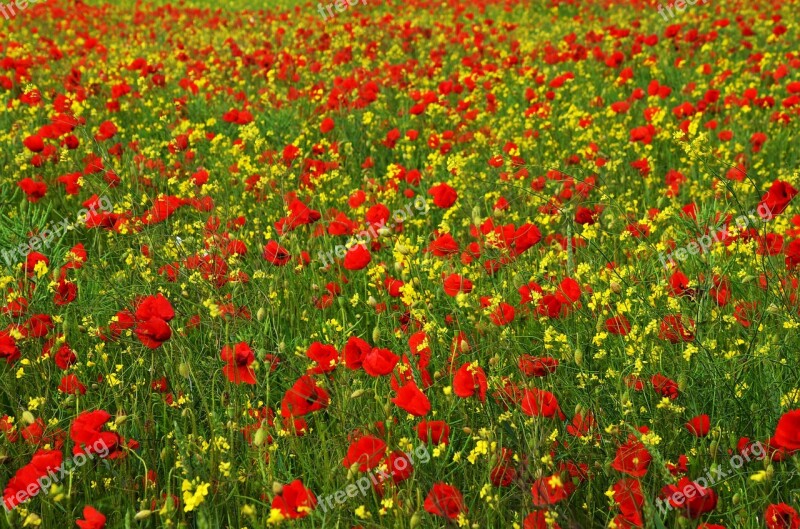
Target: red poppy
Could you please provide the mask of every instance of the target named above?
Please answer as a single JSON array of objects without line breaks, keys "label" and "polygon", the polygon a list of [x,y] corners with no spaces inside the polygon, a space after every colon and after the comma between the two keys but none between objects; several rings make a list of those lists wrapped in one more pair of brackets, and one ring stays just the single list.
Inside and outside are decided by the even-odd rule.
[{"label": "red poppy", "polygon": [[343,350],[345,365],[348,369],[356,370],[362,367],[364,356],[371,351],[371,347],[367,342],[360,338],[353,336],[348,339]]},{"label": "red poppy", "polygon": [[342,463],[345,468],[349,468],[358,462],[358,471],[365,472],[376,467],[384,457],[387,446],[384,441],[376,437],[369,435],[365,435],[349,445],[347,454]]},{"label": "red poppy", "polygon": [[308,348],[306,352],[307,357],[317,364],[309,370],[309,374],[315,374],[331,372],[335,369],[339,361],[339,353],[333,345],[325,344],[315,341]]},{"label": "red poppy", "polygon": [[659,337],[664,340],[668,340],[672,343],[686,342],[690,342],[694,341],[694,337],[693,328],[695,324],[694,320],[680,314],[666,315],[661,321]]},{"label": "red poppy", "polygon": [[684,510],[686,515],[690,518],[695,519],[704,514],[714,510],[716,507],[718,498],[716,493],[712,489],[703,487],[696,482],[692,481],[687,477],[682,477],[677,484],[670,484],[665,486],[662,491],[669,499],[670,504],[674,507]]},{"label": "red poppy", "polygon": [[457,274],[452,274],[443,279],[444,291],[448,296],[455,297],[458,293],[462,292],[467,294],[471,292],[473,288],[473,285],[471,281]]},{"label": "red poppy", "polygon": [[360,270],[366,267],[371,262],[371,255],[364,245],[358,244],[348,250],[345,255],[343,263],[344,267],[348,270]]},{"label": "red poppy", "polygon": [[390,374],[401,358],[387,349],[379,348],[373,348],[363,357],[362,366],[367,374],[374,377],[382,376]]},{"label": "red poppy", "polygon": [[459,246],[450,233],[447,233],[436,238],[429,246],[427,250],[438,257],[444,257],[450,255],[457,254],[459,251]]},{"label": "red poppy", "polygon": [[272,501],[271,508],[278,509],[283,516],[293,519],[305,518],[315,507],[317,503],[316,497],[312,491],[304,486],[301,480],[297,479],[288,484],[283,485],[279,494]]},{"label": "red poppy", "polygon": [[424,509],[428,512],[435,515],[452,519],[456,519],[462,513],[467,513],[467,509],[464,503],[463,497],[460,491],[456,488],[450,485],[440,482],[434,484],[427,496],[424,502]]},{"label": "red poppy", "polygon": [[614,469],[634,477],[643,477],[647,473],[652,457],[643,444],[637,440],[633,439],[620,446],[617,451],[615,458],[611,465]]},{"label": "red poppy", "polygon": [[76,523],[81,529],[103,529],[106,524],[106,516],[92,507],[87,505],[83,510],[83,514],[84,520],[77,520]]},{"label": "red poppy", "polygon": [[385,462],[391,474],[394,483],[399,483],[411,477],[414,469],[408,455],[400,450],[393,451],[386,457]]},{"label": "red poppy", "polygon": [[562,529],[557,523],[549,524],[546,511],[538,510],[530,513],[523,521],[523,529]]},{"label": "red poppy", "polygon": [[277,266],[282,266],[288,263],[291,259],[291,254],[284,248],[274,240],[270,240],[266,245],[264,249],[263,256],[264,259]]},{"label": "red poppy", "polygon": [[444,421],[430,421],[422,420],[417,426],[416,430],[419,439],[425,443],[433,443],[434,445],[445,444],[445,445],[449,443],[450,426]]},{"label": "red poppy", "polygon": [[544,377],[555,372],[559,364],[557,359],[550,357],[536,357],[525,354],[519,359],[519,368],[525,376],[532,377]]},{"label": "red poppy", "polygon": [[487,386],[487,379],[484,370],[479,366],[474,366],[468,363],[461,366],[456,373],[454,377],[453,384],[454,393],[458,396],[464,398],[468,398],[472,396],[477,392],[478,398],[481,402],[485,401]]},{"label": "red poppy", "polygon": [[431,405],[429,400],[412,379],[398,390],[395,397],[391,399],[393,403],[405,411],[416,416],[424,416],[430,411]]},{"label": "red poppy", "polygon": [[86,393],[86,388],[80,381],[76,375],[72,374],[69,374],[62,377],[61,381],[58,387],[58,390],[63,393],[70,394],[78,394],[82,395]]},{"label": "red poppy", "polygon": [[760,213],[766,209],[772,217],[782,213],[798,192],[789,183],[778,180],[775,180],[768,191],[763,195],[757,209],[762,218],[766,218]]},{"label": "red poppy", "polygon": [[521,409],[526,415],[533,416],[541,416],[551,418],[557,414],[561,420],[565,420],[566,418],[561,409],[555,396],[548,391],[535,388],[525,390],[521,402]]},{"label": "red poppy", "polygon": [[27,200],[32,203],[38,202],[47,192],[48,185],[43,181],[36,181],[28,177],[27,177],[18,182],[18,185],[26,195]]},{"label": "red poppy", "polygon": [[103,430],[104,425],[111,419],[111,415],[105,410],[95,410],[91,411],[83,412],[76,417],[70,427],[70,438],[74,443],[73,454],[77,454],[85,451],[88,453],[105,450],[98,450],[98,445],[105,445],[109,452],[107,457],[112,458],[120,457],[120,454],[116,454],[117,448],[121,444],[122,438],[117,433]]},{"label": "red poppy", "polygon": [[765,522],[768,529],[796,529],[800,528],[800,517],[793,507],[783,503],[777,504],[770,504],[765,511]]},{"label": "red poppy", "polygon": [[606,320],[605,325],[607,331],[612,334],[618,335],[625,336],[629,333],[631,329],[631,325],[628,320],[624,315],[620,314]]},{"label": "red poppy", "polygon": [[330,396],[325,390],[317,385],[313,378],[308,375],[302,375],[295,383],[285,394],[281,404],[281,415],[286,418],[291,417],[298,417],[326,408],[330,401]]},{"label": "red poppy", "polygon": [[636,527],[643,527],[643,521],[641,513],[641,509],[644,503],[644,497],[639,480],[630,478],[623,478],[615,483],[612,488],[613,492],[613,498],[620,510],[625,521]]},{"label": "red poppy", "polygon": [[688,431],[693,435],[697,437],[704,437],[708,435],[710,426],[710,419],[708,415],[702,414],[690,419],[685,425]]},{"label": "red poppy", "polygon": [[246,342],[240,342],[233,346],[225,345],[221,351],[221,358],[226,364],[223,368],[223,373],[228,380],[236,384],[244,383],[249,384],[256,384],[255,372],[251,366],[255,359],[253,351]]},{"label": "red poppy", "polygon": [[5,359],[8,365],[13,363],[20,358],[21,354],[15,340],[8,331],[0,331],[0,359]]},{"label": "red poppy", "polygon": [[664,396],[674,400],[679,396],[679,389],[676,382],[660,374],[656,374],[651,378],[651,382],[656,392]]},{"label": "red poppy", "polygon": [[448,209],[455,203],[458,198],[458,192],[446,183],[442,183],[432,187],[428,190],[428,194],[432,195],[434,203],[437,207],[444,209]]},{"label": "red poppy", "polygon": [[785,413],[779,420],[776,429],[773,439],[774,443],[779,447],[791,451],[800,450],[800,409],[796,409]]},{"label": "red poppy", "polygon": [[559,474],[554,474],[549,476],[544,476],[534,481],[531,490],[534,505],[538,507],[546,507],[557,503],[567,498],[574,490],[574,486],[571,481],[562,482],[561,478]]},{"label": "red poppy", "polygon": [[141,300],[136,309],[135,315],[137,320],[144,321],[156,317],[168,322],[174,318],[175,314],[174,310],[170,302],[160,293],[153,296],[148,296]]},{"label": "red poppy", "polygon": [[156,349],[171,338],[172,332],[168,324],[160,318],[155,317],[143,322],[139,323],[135,330],[135,332],[142,344],[151,349]]},{"label": "red poppy", "polygon": [[40,479],[48,474],[51,470],[57,471],[62,466],[63,456],[61,450],[48,450],[40,449],[33,456],[29,463],[19,469],[9,480],[3,492],[3,503],[8,510],[15,508],[20,502],[20,496],[26,499],[38,494],[41,488]]}]

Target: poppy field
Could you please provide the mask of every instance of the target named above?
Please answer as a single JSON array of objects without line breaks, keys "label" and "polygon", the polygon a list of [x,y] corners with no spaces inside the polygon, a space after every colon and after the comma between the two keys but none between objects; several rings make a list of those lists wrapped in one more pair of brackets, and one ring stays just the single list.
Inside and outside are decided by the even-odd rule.
[{"label": "poppy field", "polygon": [[252,528],[800,529],[800,177],[796,141],[800,127],[800,3],[793,0],[705,1],[473,0],[340,0],[336,2],[23,0],[0,8],[0,422],[1,528]]}]

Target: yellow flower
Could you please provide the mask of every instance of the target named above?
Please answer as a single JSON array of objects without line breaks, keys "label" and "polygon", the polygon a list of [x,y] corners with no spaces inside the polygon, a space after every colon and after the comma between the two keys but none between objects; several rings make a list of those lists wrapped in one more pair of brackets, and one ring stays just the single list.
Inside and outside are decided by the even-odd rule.
[{"label": "yellow flower", "polygon": [[[205,498],[208,494],[208,490],[211,484],[205,483],[200,483],[195,487],[192,482],[185,479],[183,480],[182,485],[184,508],[185,513],[193,510],[198,506],[204,502]],[[195,492],[191,492],[193,488]]]}]

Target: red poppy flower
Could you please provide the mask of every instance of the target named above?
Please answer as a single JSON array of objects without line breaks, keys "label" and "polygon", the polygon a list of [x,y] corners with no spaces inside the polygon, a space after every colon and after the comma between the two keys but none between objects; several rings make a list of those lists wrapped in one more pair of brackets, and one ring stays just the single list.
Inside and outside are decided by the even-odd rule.
[{"label": "red poppy flower", "polygon": [[651,378],[651,382],[656,392],[673,400],[677,398],[679,394],[679,389],[676,382],[660,374],[656,374]]},{"label": "red poppy flower", "polygon": [[358,470],[363,473],[376,467],[384,457],[387,446],[384,441],[376,437],[369,435],[365,435],[349,445],[347,454],[342,463],[345,468],[350,468],[353,464],[358,463]]},{"label": "red poppy flower", "polygon": [[348,270],[360,270],[366,267],[371,262],[371,255],[364,245],[358,244],[348,250],[345,255],[343,263],[344,267]]},{"label": "red poppy flower", "polygon": [[367,342],[360,338],[353,336],[348,339],[343,350],[345,365],[348,369],[356,370],[362,367],[363,359],[366,354],[370,352],[372,348]]},{"label": "red poppy flower", "polygon": [[76,375],[72,374],[63,376],[57,390],[67,394],[78,394],[82,395],[86,393],[86,388],[80,381]]},{"label": "red poppy flower", "polygon": [[309,371],[310,374],[315,374],[331,372],[335,369],[339,361],[339,353],[333,345],[325,344],[315,341],[309,347],[306,352],[307,357],[316,363],[315,367],[311,368]]},{"label": "red poppy flower", "polygon": [[623,478],[615,483],[612,488],[614,493],[613,498],[620,510],[625,521],[636,527],[643,527],[643,521],[641,513],[641,509],[644,503],[644,497],[639,480],[628,478]]},{"label": "red poppy flower", "polygon": [[457,254],[459,251],[459,246],[450,233],[447,233],[438,237],[428,246],[427,250],[438,257],[444,257],[450,255]]},{"label": "red poppy flower", "polygon": [[796,529],[800,528],[800,517],[794,508],[784,503],[778,504],[770,504],[765,511],[765,522],[768,529]]},{"label": "red poppy flower", "polygon": [[251,366],[255,359],[253,351],[246,342],[240,342],[233,346],[225,345],[221,351],[221,358],[226,364],[223,368],[223,373],[228,380],[236,384],[244,383],[249,384],[256,384],[255,372]]},{"label": "red poppy flower", "polygon": [[[682,477],[677,484],[666,485],[661,491],[669,498],[670,504],[676,508],[683,509],[689,518],[695,519],[704,514],[714,510],[716,507],[718,498],[716,493],[712,489],[703,487],[686,477]],[[675,497],[678,492],[680,496]]]},{"label": "red poppy flower", "polygon": [[111,415],[105,410],[95,410],[80,413],[74,420],[70,428],[70,438],[74,443],[73,454],[77,454],[85,451],[90,452],[97,451],[99,445],[104,444],[109,451],[108,458],[120,457],[115,453],[118,446],[122,440],[117,433],[103,430],[104,425],[111,419]]},{"label": "red poppy flower", "polygon": [[534,505],[538,507],[546,507],[557,503],[567,498],[574,490],[574,486],[571,481],[562,482],[559,474],[555,474],[548,476],[544,476],[534,481],[531,490]]},{"label": "red poppy flower", "polygon": [[484,370],[479,366],[474,366],[470,363],[466,363],[459,368],[454,377],[453,384],[454,393],[458,396],[464,398],[468,398],[472,396],[477,392],[479,400],[484,403],[487,389],[487,379]]},{"label": "red poppy flower", "polygon": [[363,357],[362,366],[367,374],[374,377],[383,376],[390,374],[401,358],[387,349],[379,348],[373,348]]},{"label": "red poppy flower", "polygon": [[791,451],[800,450],[800,409],[796,409],[785,413],[779,420],[776,429],[773,439],[774,443],[779,447]]},{"label": "red poppy flower", "polygon": [[394,483],[399,483],[411,477],[414,470],[413,466],[407,454],[399,450],[395,450],[388,455],[385,460],[387,466],[390,471]]},{"label": "red poppy flower", "polygon": [[530,416],[541,416],[551,418],[557,415],[561,420],[565,420],[566,418],[561,409],[555,396],[551,392],[537,388],[533,388],[524,391],[521,401],[521,408],[524,413]]},{"label": "red poppy flower", "polygon": [[462,513],[467,513],[467,509],[464,503],[463,497],[460,491],[456,488],[450,485],[440,482],[434,484],[427,496],[424,502],[424,509],[428,512],[435,515],[452,519],[456,519]]},{"label": "red poppy flower", "polygon": [[664,317],[660,325],[660,331],[659,336],[661,339],[670,341],[671,343],[688,342],[694,341],[694,337],[693,328],[695,324],[694,320],[680,314],[673,314]]},{"label": "red poppy flower", "polygon": [[278,509],[283,516],[293,519],[305,518],[315,507],[317,503],[316,497],[312,491],[303,485],[301,480],[297,479],[288,484],[282,486],[281,492],[272,500],[271,508]]},{"label": "red poppy flower", "polygon": [[418,387],[412,379],[398,390],[395,397],[391,399],[393,403],[405,411],[416,416],[424,416],[430,411],[431,407],[430,402],[423,392]]},{"label": "red poppy flower", "polygon": [[620,314],[606,320],[605,325],[606,329],[609,333],[617,335],[625,336],[631,331],[631,326],[628,320],[624,315]]},{"label": "red poppy flower", "polygon": [[18,182],[18,185],[26,195],[28,202],[35,203],[45,196],[48,187],[46,183],[42,181],[35,181],[29,177],[27,177]]},{"label": "red poppy flower", "polygon": [[151,349],[156,349],[171,338],[172,332],[167,322],[160,318],[155,317],[146,321],[139,323],[135,330],[135,332],[142,344]]},{"label": "red poppy flower", "polygon": [[433,443],[434,445],[445,444],[445,445],[449,443],[450,426],[444,421],[431,421],[421,420],[416,429],[419,440],[425,443]]},{"label": "red poppy flower", "polygon": [[643,443],[634,439],[627,442],[619,447],[614,460],[611,465],[614,469],[635,477],[643,477],[647,472],[652,458]]},{"label": "red poppy flower", "polygon": [[307,414],[327,407],[330,401],[330,396],[325,390],[317,385],[313,378],[308,375],[302,375],[295,383],[285,394],[281,404],[281,415],[286,418],[291,417],[299,417]]},{"label": "red poppy flower", "polygon": [[462,292],[467,294],[471,292],[473,288],[473,285],[471,281],[457,274],[452,274],[443,279],[444,291],[448,296],[455,297],[458,293]]},{"label": "red poppy flower", "polygon": [[263,258],[272,264],[278,266],[282,266],[288,263],[291,259],[291,254],[284,248],[274,240],[270,240],[266,245],[264,249]]},{"label": "red poppy flower", "polygon": [[710,426],[710,419],[708,415],[702,414],[690,419],[685,425],[688,431],[693,435],[697,437],[704,437],[708,435]]},{"label": "red poppy flower", "polygon": [[530,377],[543,377],[555,372],[559,364],[557,359],[550,357],[536,357],[526,354],[521,356],[518,366],[524,375]]},{"label": "red poppy flower", "polygon": [[428,190],[428,194],[432,195],[434,203],[437,207],[444,209],[448,209],[455,203],[458,198],[458,192],[446,183],[442,183],[432,187]]},{"label": "red poppy flower", "polygon": [[39,449],[28,464],[20,468],[8,482],[3,493],[3,503],[8,510],[15,508],[20,502],[20,492],[24,498],[29,498],[39,493],[41,487],[40,478],[46,476],[51,469],[55,471],[62,466],[63,456],[61,450],[49,450]]},{"label": "red poppy flower", "polygon": [[170,302],[160,293],[153,296],[148,296],[141,300],[136,310],[135,315],[137,320],[144,321],[156,317],[168,322],[174,318],[175,314],[174,310]]},{"label": "red poppy flower", "polygon": [[83,514],[84,520],[77,520],[76,523],[81,529],[103,529],[106,524],[106,516],[92,507],[87,505],[83,510]]},{"label": "red poppy flower", "polygon": [[8,365],[13,363],[20,358],[21,354],[15,340],[8,331],[0,331],[0,359],[5,359]]},{"label": "red poppy flower", "polygon": [[778,180],[775,180],[768,191],[763,195],[757,209],[762,218],[765,216],[760,213],[765,210],[769,212],[767,215],[775,216],[782,213],[798,192],[789,183]]},{"label": "red poppy flower", "polygon": [[538,510],[530,513],[523,521],[523,529],[562,529],[556,522],[551,526],[547,519],[546,511]]}]

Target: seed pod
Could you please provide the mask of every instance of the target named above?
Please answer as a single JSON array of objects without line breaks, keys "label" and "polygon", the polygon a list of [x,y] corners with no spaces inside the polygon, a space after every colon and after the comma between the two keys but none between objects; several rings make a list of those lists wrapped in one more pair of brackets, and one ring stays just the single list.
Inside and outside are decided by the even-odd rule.
[{"label": "seed pod", "polygon": [[622,290],[621,286],[618,282],[614,281],[610,284],[611,291],[612,290],[615,294],[619,294]]}]

